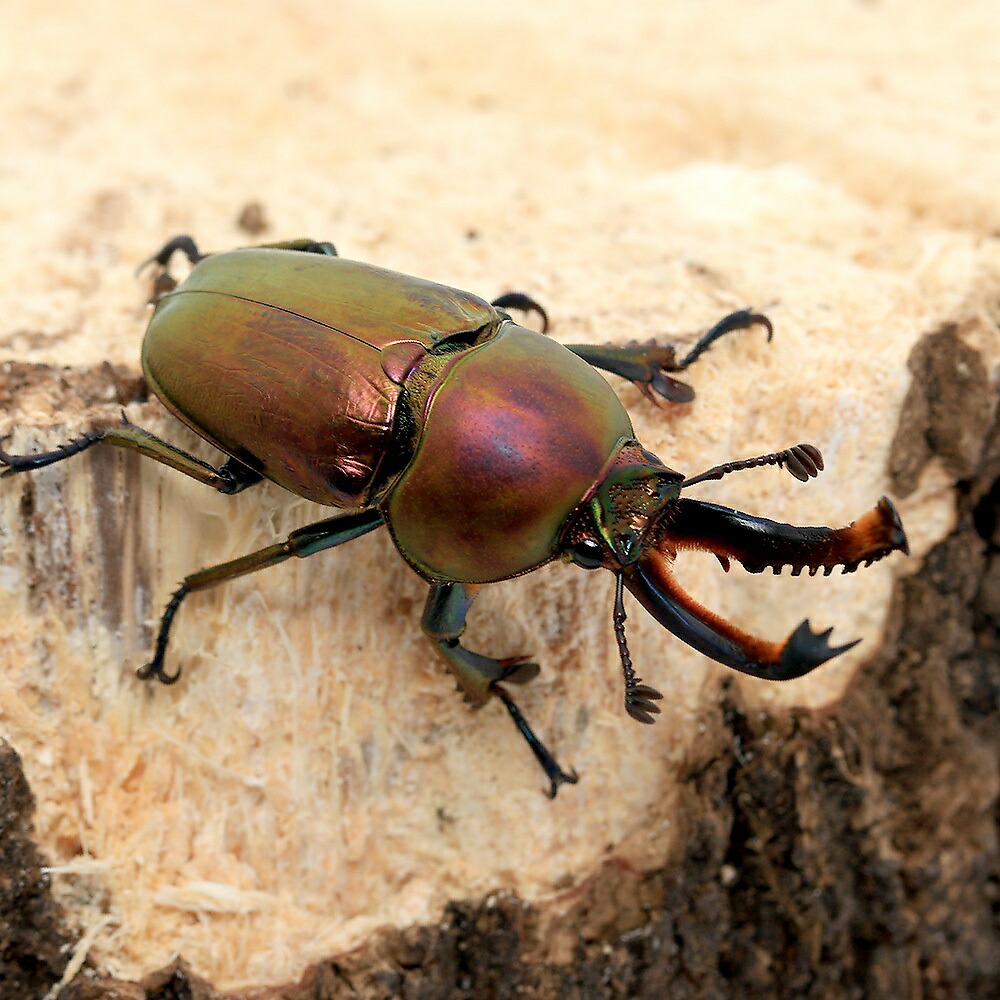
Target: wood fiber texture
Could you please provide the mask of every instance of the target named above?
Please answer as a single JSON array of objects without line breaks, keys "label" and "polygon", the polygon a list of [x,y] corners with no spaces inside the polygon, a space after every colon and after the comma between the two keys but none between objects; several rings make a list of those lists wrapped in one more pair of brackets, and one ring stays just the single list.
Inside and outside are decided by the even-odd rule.
[{"label": "wood fiber texture", "polygon": [[725,573],[710,558],[682,558],[679,578],[702,602],[754,632],[781,639],[804,617],[861,646],[803,679],[780,686],[748,680],[704,660],[627,604],[631,652],[642,677],[667,695],[658,724],[639,728],[623,712],[608,579],[558,565],[486,591],[471,615],[467,644],[498,657],[530,653],[544,672],[518,695],[524,711],[581,782],[548,803],[537,768],[498,705],[470,713],[418,630],[425,589],[382,533],[189,599],[178,618],[169,663],[185,667],[181,684],[156,690],[137,681],[162,605],[184,574],[264,546],[331,512],[264,485],[227,499],[130,454],[101,449],[0,486],[0,1000],[326,1000],[330,998],[990,998],[1000,993],[1000,219],[999,14],[994,3],[888,2],[807,8],[790,0],[663,5],[421,3],[171,4],[47,0],[39,5],[0,4],[0,115],[7,126],[0,161],[0,429],[11,452],[53,448],[89,428],[127,418],[212,462],[218,458],[149,396],[137,364],[149,290],[134,268],[169,237],[189,231],[206,250],[306,236],[335,242],[343,255],[492,296],[522,289],[544,302],[562,342],[690,341],[729,310],[753,306],[776,325],[771,345],[758,328],[721,341],[687,373],[696,401],[659,409],[613,378],[643,444],[684,473],[807,440],[824,451],[826,472],[807,486],[774,469],[742,473],[698,490],[702,498],[791,523],[846,525],[887,493],[899,507],[913,550],[849,576],[811,579]]}]

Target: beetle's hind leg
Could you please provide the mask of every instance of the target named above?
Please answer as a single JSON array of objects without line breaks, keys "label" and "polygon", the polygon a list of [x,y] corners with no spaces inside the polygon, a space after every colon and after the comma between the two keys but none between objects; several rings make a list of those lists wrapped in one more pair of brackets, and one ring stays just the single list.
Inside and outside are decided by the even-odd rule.
[{"label": "beetle's hind leg", "polygon": [[208,256],[200,252],[192,237],[188,235],[178,235],[167,242],[154,254],[141,263],[137,268],[135,273],[138,277],[146,268],[153,264],[158,266],[154,274],[150,296],[148,302],[153,305],[161,298],[174,290],[179,282],[169,273],[169,264],[175,252],[182,252],[193,267]]},{"label": "beetle's hind leg", "polygon": [[136,672],[140,679],[154,678],[165,684],[173,684],[180,676],[180,667],[173,673],[166,673],[164,661],[173,622],[182,601],[190,594],[280,563],[293,556],[303,558],[325,549],[341,545],[381,526],[384,520],[378,510],[365,510],[319,521],[291,532],[285,541],[271,545],[231,561],[207,568],[186,577],[179,588],[173,594],[161,618],[152,660]]},{"label": "beetle's hind leg", "polygon": [[477,707],[483,705],[492,694],[500,698],[550,782],[549,798],[554,798],[560,784],[577,782],[577,773],[563,771],[549,750],[538,738],[510,696],[500,682],[524,683],[534,678],[539,671],[538,664],[526,662],[524,657],[493,659],[467,649],[458,641],[465,628],[467,613],[475,598],[477,588],[463,583],[446,583],[431,586],[422,620],[423,631],[439,649],[458,682],[459,688],[468,702]]},{"label": "beetle's hind leg", "polygon": [[[152,293],[149,302],[154,303],[177,287],[177,281],[169,274],[169,263],[176,252],[182,252],[191,265],[195,266],[211,254],[201,253],[191,235],[179,235],[166,242],[161,249],[140,264],[136,271],[137,276],[151,264],[157,264],[159,269],[154,278]],[[307,238],[259,245],[255,248],[295,250],[337,257],[338,253],[334,245],[328,241],[317,241]]]},{"label": "beetle's hind leg", "polygon": [[338,253],[334,244],[328,241],[316,241],[309,238],[300,238],[294,240],[255,245],[255,249],[285,249],[336,257]]},{"label": "beetle's hind leg", "polygon": [[608,345],[565,345],[574,353],[592,365],[631,381],[651,401],[656,402],[656,395],[671,402],[679,403],[690,402],[696,394],[689,385],[671,377],[668,373],[684,371],[698,359],[715,341],[731,332],[748,329],[756,325],[764,325],[770,342],[773,332],[772,325],[765,315],[744,309],[729,314],[702,335],[689,352],[681,359],[677,361],[675,345],[660,345],[654,339],[646,343],[633,342],[622,346]]},{"label": "beetle's hind leg", "polygon": [[122,425],[89,432],[61,447],[48,452],[25,455],[12,455],[0,448],[0,464],[8,466],[0,472],[0,477],[41,468],[66,459],[102,442],[111,445],[137,451],[227,495],[235,494],[261,481],[264,476],[236,459],[230,459],[217,468],[172,445],[124,419]]},{"label": "beetle's hind leg", "polygon": [[[137,270],[140,272],[151,264],[156,263],[163,269],[167,268],[175,252],[182,252],[191,265],[195,265],[210,255],[201,252],[190,235],[179,235],[166,242],[161,249],[142,263]],[[259,244],[254,248],[267,249],[286,249],[332,256],[339,256],[335,247],[330,241],[316,241],[309,238],[302,238],[294,240],[263,244]]]},{"label": "beetle's hind leg", "polygon": [[192,266],[197,264],[207,256],[199,251],[191,235],[182,234],[174,237],[162,246],[160,250],[143,262],[136,271],[140,272],[151,264],[156,263],[162,268],[167,268],[175,252],[182,252]]}]

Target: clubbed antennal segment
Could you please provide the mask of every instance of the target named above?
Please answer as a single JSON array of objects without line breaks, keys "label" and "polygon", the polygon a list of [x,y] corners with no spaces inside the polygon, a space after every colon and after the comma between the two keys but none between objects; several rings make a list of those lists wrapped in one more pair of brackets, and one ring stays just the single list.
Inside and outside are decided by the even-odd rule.
[{"label": "clubbed antennal segment", "polygon": [[716,466],[703,473],[682,482],[681,487],[686,488],[701,482],[718,480],[733,472],[754,468],[773,465],[785,468],[799,481],[805,482],[818,476],[825,466],[821,452],[812,444],[802,443],[779,452],[770,453],[752,458],[733,461]]},{"label": "clubbed antennal segment", "polygon": [[650,686],[643,683],[634,670],[627,644],[625,630],[626,617],[623,600],[623,574],[619,573],[616,578],[616,590],[613,617],[615,635],[621,660],[625,684],[624,702],[626,710],[633,719],[645,724],[652,724],[655,720],[653,716],[660,714],[660,707],[654,703],[663,698],[662,694]]}]

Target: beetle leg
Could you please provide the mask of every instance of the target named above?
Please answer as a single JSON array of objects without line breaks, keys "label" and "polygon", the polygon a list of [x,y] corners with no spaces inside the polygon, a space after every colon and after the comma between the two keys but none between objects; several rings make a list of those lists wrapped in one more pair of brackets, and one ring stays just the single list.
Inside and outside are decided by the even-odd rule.
[{"label": "beetle leg", "polygon": [[476,596],[476,589],[472,585],[457,583],[434,584],[429,592],[422,619],[422,628],[426,636],[439,647],[459,685],[459,689],[468,703],[474,707],[480,707],[488,701],[493,691],[492,686],[498,681],[528,682],[540,671],[537,664],[525,662],[525,657],[496,659],[476,653],[463,647],[459,640],[466,627],[466,616]]},{"label": "beetle leg", "polygon": [[493,691],[500,698],[518,729],[528,744],[533,754],[551,782],[547,794],[550,799],[555,799],[559,786],[564,783],[576,784],[580,777],[575,770],[568,773],[563,771],[543,743],[539,740],[513,700],[501,685],[493,685]]},{"label": "beetle leg", "polygon": [[1,477],[45,467],[77,454],[100,442],[119,447],[130,449],[171,467],[227,495],[235,494],[263,480],[262,474],[232,457],[220,467],[216,468],[171,445],[147,431],[125,420],[122,426],[91,431],[52,451],[27,455],[12,455],[0,448],[0,462],[8,467],[0,472]]},{"label": "beetle leg", "polygon": [[154,677],[165,685],[177,682],[181,672],[179,667],[172,675],[164,671],[164,660],[173,621],[181,603],[187,595],[280,563],[293,556],[303,558],[352,540],[383,525],[382,515],[376,510],[365,510],[319,521],[291,532],[285,541],[271,545],[239,558],[204,569],[188,576],[170,598],[159,625],[153,659],[137,671],[137,675],[144,680]]},{"label": "beetle leg", "polygon": [[544,334],[548,332],[549,322],[547,312],[535,299],[522,292],[510,292],[502,295],[492,301],[491,305],[501,310],[514,309],[527,313],[535,313],[541,318],[541,328],[540,332]]},{"label": "beetle leg", "polygon": [[188,235],[178,235],[167,242],[156,253],[139,265],[136,274],[140,273],[149,265],[155,263],[166,270],[174,253],[178,251],[182,252],[191,264],[195,265],[204,259],[206,255],[200,252],[192,237]]},{"label": "beetle leg", "polygon": [[431,586],[422,620],[423,631],[442,653],[466,700],[475,707],[480,707],[493,695],[499,697],[550,781],[549,797],[554,798],[561,783],[576,783],[578,777],[575,772],[564,773],[551,753],[537,737],[512,699],[500,682],[524,683],[536,676],[539,669],[537,664],[525,662],[525,657],[493,659],[467,649],[458,641],[466,626],[466,617],[477,593],[473,586],[461,583],[444,583]]},{"label": "beetle leg", "polygon": [[[193,266],[206,258],[210,254],[204,254],[199,251],[192,237],[188,235],[178,235],[170,240],[156,253],[141,264],[137,270],[139,273],[152,263],[156,263],[162,268],[167,268],[174,253],[181,251]],[[294,240],[256,245],[257,249],[287,249],[338,257],[336,247],[330,241],[316,241],[309,238],[302,238]]]},{"label": "beetle leg", "polygon": [[768,344],[773,339],[773,325],[766,316],[748,309],[741,309],[733,312],[724,317],[702,335],[684,358],[671,370],[683,371],[696,361],[715,341],[731,332],[749,329],[758,324],[766,327]]},{"label": "beetle leg", "polygon": [[307,238],[301,238],[294,240],[255,245],[254,249],[284,249],[312,253],[334,257],[339,256],[336,247],[330,241],[317,241]]},{"label": "beetle leg", "polygon": [[134,272],[138,277],[150,264],[159,265],[153,280],[150,296],[148,300],[149,304],[154,304],[177,287],[177,281],[169,272],[169,263],[175,252],[182,252],[192,266],[196,265],[207,256],[199,251],[192,237],[188,235],[178,235],[170,240],[156,253],[141,263]]},{"label": "beetle leg", "polygon": [[671,402],[686,403],[694,399],[695,393],[689,385],[671,377],[666,373],[683,371],[696,361],[715,341],[728,333],[749,328],[759,324],[766,327],[769,342],[774,331],[767,317],[747,309],[731,313],[718,322],[700,338],[684,358],[677,361],[675,345],[662,345],[653,340],[646,343],[631,342],[625,345],[565,345],[574,353],[592,365],[631,381],[650,399],[655,402],[654,393]]},{"label": "beetle leg", "polygon": [[[150,265],[156,263],[160,268],[154,280],[152,292],[149,302],[154,303],[177,287],[177,281],[168,273],[169,264],[174,253],[180,251],[185,255],[192,267],[211,255],[200,252],[192,237],[188,235],[178,235],[170,240],[156,253],[141,263],[136,270],[136,275],[140,274]],[[329,256],[338,256],[335,246],[330,241],[315,241],[308,238],[259,245],[260,248],[284,249],[323,254]]]}]

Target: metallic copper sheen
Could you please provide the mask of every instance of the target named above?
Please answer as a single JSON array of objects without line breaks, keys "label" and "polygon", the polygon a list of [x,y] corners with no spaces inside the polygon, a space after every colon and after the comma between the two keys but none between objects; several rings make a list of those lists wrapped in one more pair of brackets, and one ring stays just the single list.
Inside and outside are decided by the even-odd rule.
[{"label": "metallic copper sheen", "polygon": [[387,503],[388,522],[400,551],[417,571],[430,580],[487,583],[525,573],[555,556],[563,526],[605,469],[610,457],[633,433],[628,414],[605,379],[590,366],[558,343],[508,322],[492,340],[461,355],[434,391],[414,458],[395,487]]},{"label": "metallic copper sheen", "polygon": [[[151,387],[171,411],[207,440],[291,492],[322,504],[351,509],[367,506],[390,440],[400,386],[392,379],[442,338],[497,323],[500,316],[488,303],[469,293],[339,258],[270,249],[246,249],[205,257],[177,290],[159,300],[143,345],[143,368]],[[387,350],[391,375],[387,374],[382,351]]]}]

